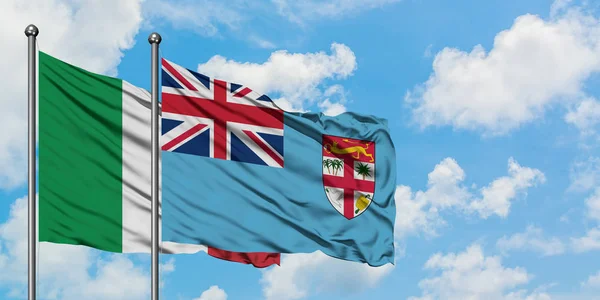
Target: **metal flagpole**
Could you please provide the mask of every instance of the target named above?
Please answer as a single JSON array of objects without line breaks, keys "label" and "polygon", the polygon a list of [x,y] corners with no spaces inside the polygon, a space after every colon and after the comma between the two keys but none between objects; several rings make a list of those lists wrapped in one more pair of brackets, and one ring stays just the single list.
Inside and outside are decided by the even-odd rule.
[{"label": "metal flagpole", "polygon": [[25,34],[28,39],[28,300],[36,300],[36,252],[37,232],[36,219],[37,215],[36,206],[36,126],[36,69],[37,65],[36,58],[37,53],[36,48],[36,38],[39,32],[38,28],[32,24],[25,28]]},{"label": "metal flagpole", "polygon": [[158,135],[159,128],[158,93],[158,81],[159,59],[158,51],[161,40],[161,36],[157,33],[151,33],[148,40],[151,45],[151,115],[151,188],[151,213],[152,217],[151,226],[151,282],[151,300],[159,300],[159,224],[158,199],[159,185],[158,181],[159,177],[159,171],[158,167],[159,157],[159,146]]}]

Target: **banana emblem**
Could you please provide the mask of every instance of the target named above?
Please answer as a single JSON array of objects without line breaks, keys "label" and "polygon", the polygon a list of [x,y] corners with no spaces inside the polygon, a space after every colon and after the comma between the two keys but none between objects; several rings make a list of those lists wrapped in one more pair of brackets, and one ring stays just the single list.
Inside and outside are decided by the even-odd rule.
[{"label": "banana emblem", "polygon": [[355,214],[358,214],[358,212],[366,208],[369,204],[371,200],[367,197],[369,196],[361,195],[357,200],[355,205],[356,207]]}]

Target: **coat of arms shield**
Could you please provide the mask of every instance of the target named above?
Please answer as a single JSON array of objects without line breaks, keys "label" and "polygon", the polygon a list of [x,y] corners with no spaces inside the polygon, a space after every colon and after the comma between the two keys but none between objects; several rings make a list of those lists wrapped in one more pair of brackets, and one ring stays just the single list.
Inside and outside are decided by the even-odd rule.
[{"label": "coat of arms shield", "polygon": [[323,135],[323,182],[326,194],[329,201],[338,212],[349,220],[354,218],[366,211],[372,202],[375,189],[375,144],[374,142],[327,135]]}]

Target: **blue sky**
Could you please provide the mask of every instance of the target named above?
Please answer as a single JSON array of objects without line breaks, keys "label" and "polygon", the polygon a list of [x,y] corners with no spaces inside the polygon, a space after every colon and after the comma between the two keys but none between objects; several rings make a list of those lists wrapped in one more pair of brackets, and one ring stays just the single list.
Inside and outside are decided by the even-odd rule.
[{"label": "blue sky", "polygon": [[[143,88],[149,88],[149,33],[156,31],[162,35],[161,54],[176,63],[217,77],[243,83],[267,94],[289,109],[319,111],[334,114],[348,110],[387,118],[396,149],[397,171],[396,265],[379,268],[335,260],[318,253],[283,256],[282,266],[260,270],[211,258],[204,254],[163,257],[162,299],[600,299],[600,98],[600,5],[592,1],[504,1],[380,0],[268,1],[165,1],[30,1],[30,5],[11,0],[0,3],[0,34],[10,47],[2,47],[4,73],[0,77],[6,116],[0,122],[5,129],[0,137],[0,270],[0,299],[23,299],[26,276],[25,203],[16,199],[26,197],[26,93],[25,25],[35,23],[40,29],[39,46],[42,51],[95,72],[117,76]],[[149,284],[149,255],[112,255],[81,247],[43,244],[40,250],[40,299],[147,299]]]}]

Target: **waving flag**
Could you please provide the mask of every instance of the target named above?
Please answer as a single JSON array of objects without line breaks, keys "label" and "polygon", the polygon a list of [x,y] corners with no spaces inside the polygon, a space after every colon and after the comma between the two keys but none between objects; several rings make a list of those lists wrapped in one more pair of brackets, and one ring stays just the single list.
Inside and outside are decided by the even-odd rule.
[{"label": "waving flag", "polygon": [[172,242],[210,245],[214,247],[244,252],[306,253],[319,250],[333,257],[378,266],[393,262],[394,252],[393,240],[395,175],[395,153],[385,119],[348,112],[335,117],[309,113],[292,113],[281,110],[269,97],[240,84],[213,78],[162,60],[162,124],[163,240]]}]

